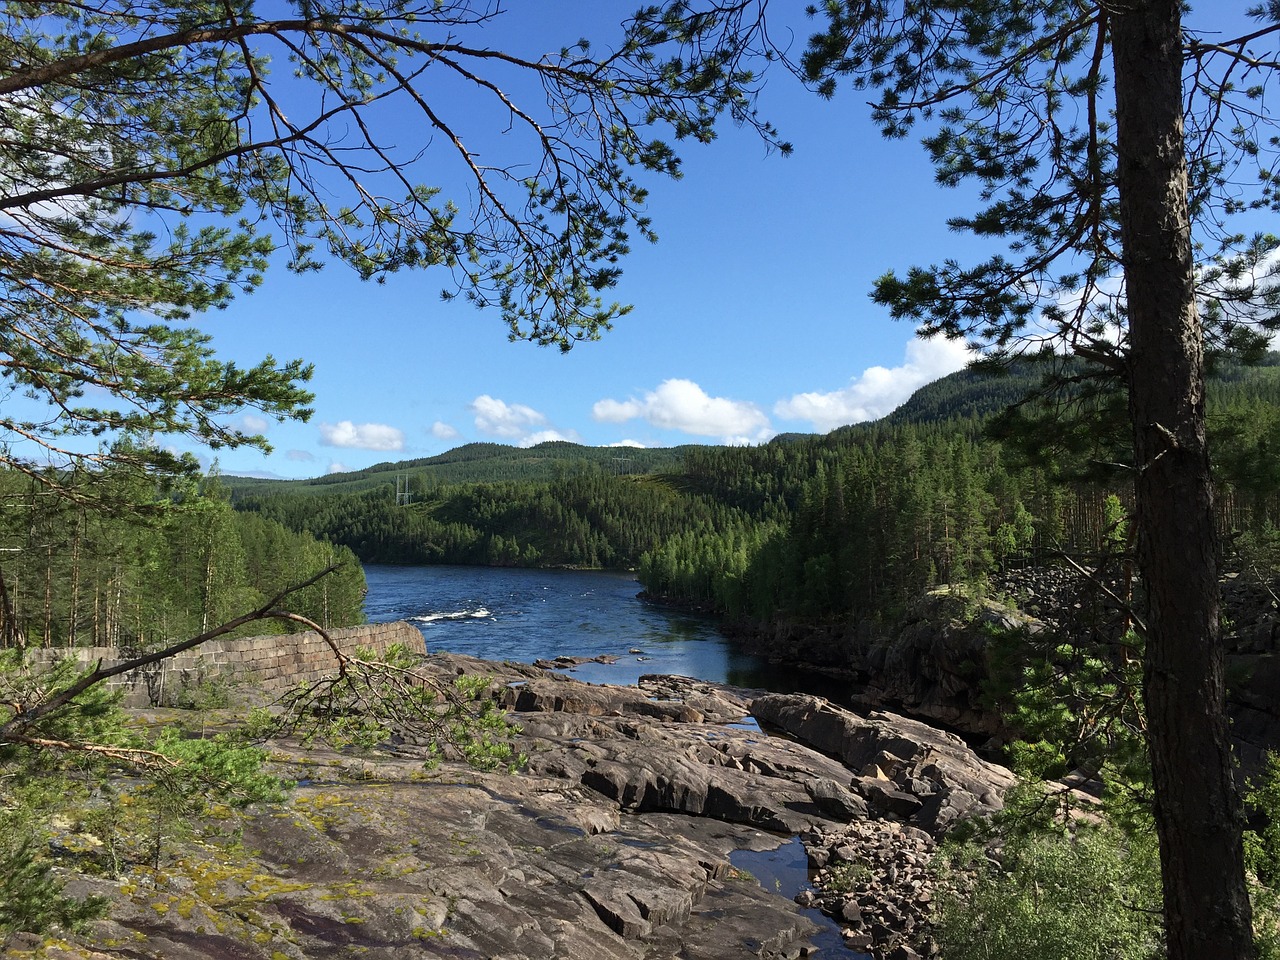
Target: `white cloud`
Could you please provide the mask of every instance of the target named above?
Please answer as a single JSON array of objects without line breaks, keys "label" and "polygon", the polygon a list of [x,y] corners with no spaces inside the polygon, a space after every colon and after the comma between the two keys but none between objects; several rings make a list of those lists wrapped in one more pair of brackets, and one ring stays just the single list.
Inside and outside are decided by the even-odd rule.
[{"label": "white cloud", "polygon": [[294,449],[290,449],[284,454],[287,460],[299,462],[314,462],[317,458],[314,454],[306,450]]},{"label": "white cloud", "polygon": [[429,431],[434,438],[442,440],[451,440],[459,437],[459,431],[452,426],[442,421],[437,421],[432,424]]},{"label": "white cloud", "polygon": [[632,419],[643,416],[645,408],[643,403],[634,399],[624,402],[604,398],[593,405],[593,418],[598,421],[620,423]]},{"label": "white cloud", "polygon": [[397,451],[403,449],[404,439],[402,431],[392,426],[374,423],[356,424],[349,420],[333,424],[320,424],[321,443],[328,446],[379,451]]},{"label": "white cloud", "polygon": [[257,434],[264,433],[269,427],[271,422],[268,418],[258,415],[250,413],[245,413],[240,417],[237,425],[239,429],[248,434]]},{"label": "white cloud", "polygon": [[548,422],[544,415],[530,407],[520,404],[510,404],[487,395],[480,395],[468,406],[475,416],[474,421],[477,429],[484,433],[510,439],[520,438],[529,435],[531,428],[545,426]]},{"label": "white cloud", "polygon": [[338,461],[332,461],[327,468],[327,473],[332,474],[350,472],[350,468]]},{"label": "white cloud", "polygon": [[785,419],[809,421],[818,432],[827,432],[840,426],[877,419],[893,411],[921,386],[964,367],[972,356],[963,343],[939,337],[928,340],[915,339],[907,344],[905,364],[891,369],[880,366],[870,367],[846,387],[829,393],[808,392],[796,395],[775,405],[774,414]]},{"label": "white cloud", "polygon": [[647,447],[644,443],[631,439],[625,439],[620,441],[606,445],[607,447],[622,448],[638,448],[643,449]]},{"label": "white cloud", "polygon": [[708,396],[697,383],[685,379],[668,379],[641,399],[632,398],[625,401],[607,399],[597,402],[593,408],[593,416],[597,421],[618,422],[639,418],[658,428],[676,430],[694,435],[720,438],[725,442],[762,442],[775,434],[767,415],[753,403]]}]

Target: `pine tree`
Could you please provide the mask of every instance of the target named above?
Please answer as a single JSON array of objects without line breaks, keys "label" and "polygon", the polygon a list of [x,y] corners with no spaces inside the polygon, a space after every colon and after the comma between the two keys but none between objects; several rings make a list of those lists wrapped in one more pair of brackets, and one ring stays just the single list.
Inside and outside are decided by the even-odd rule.
[{"label": "pine tree", "polygon": [[879,93],[872,112],[887,137],[904,137],[920,123],[941,184],[977,183],[983,208],[951,224],[979,236],[1004,239],[1008,249],[970,267],[953,260],[880,278],[873,296],[896,316],[917,322],[923,334],[970,338],[999,360],[1039,352],[1067,387],[1092,379],[1118,382],[1128,402],[1141,571],[1148,593],[1145,691],[1162,858],[1166,931],[1172,960],[1254,954],[1240,834],[1243,819],[1228,752],[1217,594],[1217,543],[1205,427],[1204,351],[1258,353],[1280,321],[1280,285],[1274,284],[1276,237],[1243,235],[1224,224],[1232,212],[1276,209],[1277,141],[1261,103],[1278,58],[1257,49],[1280,34],[1280,13],[1274,4],[1256,11],[1264,25],[1237,37],[1216,32],[1206,40],[1184,26],[1180,0],[1140,0],[1119,4],[1049,0],[1022,2],[863,3],[828,0],[825,30],[812,39],[803,65],[824,94],[833,95],[842,76]]}]

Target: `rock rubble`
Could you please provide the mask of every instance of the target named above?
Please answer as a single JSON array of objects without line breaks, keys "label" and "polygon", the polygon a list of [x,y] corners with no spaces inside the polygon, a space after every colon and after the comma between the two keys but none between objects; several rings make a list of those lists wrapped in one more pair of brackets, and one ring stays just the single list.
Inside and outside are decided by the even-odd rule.
[{"label": "rock rubble", "polygon": [[799,905],[817,908],[840,921],[847,946],[900,960],[937,953],[929,933],[929,916],[940,886],[930,863],[936,843],[931,835],[917,828],[893,821],[858,821],[830,832],[817,832],[804,837],[817,890],[803,893],[796,898]]}]

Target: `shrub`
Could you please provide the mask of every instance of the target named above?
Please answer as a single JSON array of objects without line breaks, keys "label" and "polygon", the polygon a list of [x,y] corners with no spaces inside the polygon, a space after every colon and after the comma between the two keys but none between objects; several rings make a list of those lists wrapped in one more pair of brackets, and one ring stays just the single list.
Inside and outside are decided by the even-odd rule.
[{"label": "shrub", "polygon": [[1106,820],[1096,824],[1076,823],[1068,828],[1051,829],[1043,824],[1005,834],[996,859],[987,855],[987,847],[973,842],[947,851],[960,892],[940,902],[935,935],[946,960],[1150,960],[1162,954],[1158,855],[1153,830],[1144,837],[1131,835]]}]

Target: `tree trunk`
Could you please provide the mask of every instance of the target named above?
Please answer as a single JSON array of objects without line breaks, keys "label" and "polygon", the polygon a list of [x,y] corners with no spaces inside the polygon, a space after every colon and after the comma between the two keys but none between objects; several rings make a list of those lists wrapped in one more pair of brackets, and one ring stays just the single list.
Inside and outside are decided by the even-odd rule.
[{"label": "tree trunk", "polygon": [[48,648],[53,646],[53,625],[52,570],[52,546],[46,546],[46,561],[43,602],[43,617],[44,621],[43,634],[43,647]]},{"label": "tree trunk", "polygon": [[14,609],[2,570],[0,570],[0,646],[7,647],[15,647],[21,650],[25,648],[25,638]]},{"label": "tree trunk", "polygon": [[78,633],[80,628],[79,611],[81,584],[81,556],[86,512],[82,509],[77,511],[72,533],[70,602],[69,609],[66,645],[70,647],[77,646]]},{"label": "tree trunk", "polygon": [[1168,956],[1173,960],[1254,956],[1251,917],[1243,864],[1241,803],[1233,780],[1224,700],[1223,657],[1218,619],[1218,552],[1205,432],[1203,346],[1195,300],[1182,111],[1180,0],[1139,0],[1110,8],[1117,109],[1118,184],[1131,343],[1128,360],[1130,406],[1135,434],[1138,558],[1149,601],[1144,680],[1158,832],[1160,840]]}]

